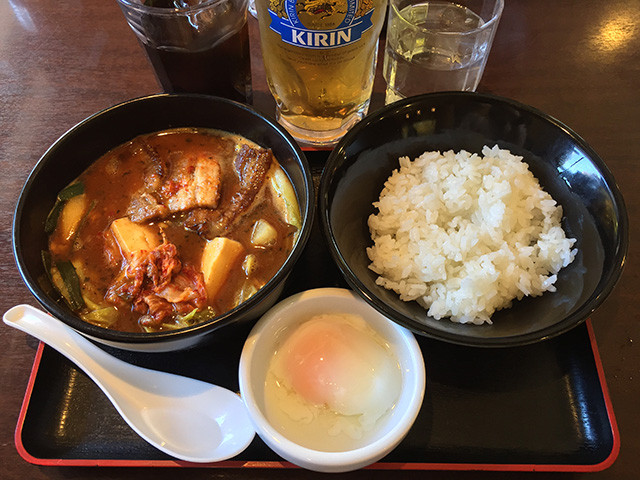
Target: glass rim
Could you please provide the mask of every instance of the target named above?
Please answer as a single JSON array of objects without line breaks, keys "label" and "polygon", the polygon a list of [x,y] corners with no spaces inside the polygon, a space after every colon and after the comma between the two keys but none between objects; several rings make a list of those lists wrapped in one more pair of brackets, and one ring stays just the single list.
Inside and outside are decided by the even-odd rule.
[{"label": "glass rim", "polygon": [[[142,0],[115,0],[122,6],[124,6],[140,12],[149,13],[157,15],[172,16],[178,14],[189,14],[198,13],[214,5],[230,1],[231,0],[204,0],[196,5],[183,7],[162,7],[147,5],[143,3],[138,3]],[[248,0],[244,1],[248,4]]]},{"label": "glass rim", "polygon": [[[492,27],[497,23],[498,23],[504,8],[504,0],[496,0],[496,5],[492,14],[491,18],[480,26],[467,31],[432,31],[429,29],[416,25],[404,16],[401,13],[398,9],[396,1],[390,0],[389,3],[389,10],[393,9],[401,20],[409,26],[422,31],[431,35],[441,35],[445,36],[449,35],[464,36],[470,35],[487,30]],[[431,0],[427,0],[423,3],[432,3]],[[451,3],[456,3],[452,1]]]}]

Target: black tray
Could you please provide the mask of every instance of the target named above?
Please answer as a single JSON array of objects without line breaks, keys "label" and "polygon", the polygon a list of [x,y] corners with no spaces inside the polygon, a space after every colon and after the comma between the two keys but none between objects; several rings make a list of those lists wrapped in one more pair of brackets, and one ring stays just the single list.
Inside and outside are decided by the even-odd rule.
[{"label": "black tray", "polygon": [[[418,338],[427,367],[427,384],[424,404],[412,429],[399,447],[371,468],[394,469],[416,469],[593,471],[605,469],[615,461],[619,448],[619,437],[591,326],[588,322],[559,337],[526,347],[498,349],[482,349],[452,345],[422,337]],[[16,431],[16,444],[21,456],[31,463],[46,465],[191,466],[195,464],[177,461],[147,444],[130,429],[95,384],[69,361],[51,348],[40,345]],[[183,374],[238,390],[237,369],[241,348],[251,326],[225,327],[215,342],[192,350],[162,355],[126,352],[105,348],[117,357],[142,366]],[[332,260],[316,221],[309,244],[286,284],[283,298],[305,289],[330,286],[347,287]],[[213,467],[290,467],[257,437],[248,449],[232,460],[209,465]],[[327,152],[312,151],[307,153],[317,181]]]}]

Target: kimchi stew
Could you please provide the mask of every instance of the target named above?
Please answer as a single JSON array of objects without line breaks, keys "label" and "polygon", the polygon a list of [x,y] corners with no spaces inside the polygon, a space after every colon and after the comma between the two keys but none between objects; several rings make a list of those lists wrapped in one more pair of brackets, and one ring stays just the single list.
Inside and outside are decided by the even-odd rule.
[{"label": "kimchi stew", "polygon": [[106,153],[59,193],[45,226],[49,239],[48,251],[43,251],[43,261],[52,283],[70,307],[85,321],[110,329],[133,332],[153,332],[184,328],[202,322],[232,309],[253,295],[272,278],[284,263],[292,249],[301,225],[299,207],[293,186],[271,151],[239,136],[211,129],[181,128],[142,135]]}]

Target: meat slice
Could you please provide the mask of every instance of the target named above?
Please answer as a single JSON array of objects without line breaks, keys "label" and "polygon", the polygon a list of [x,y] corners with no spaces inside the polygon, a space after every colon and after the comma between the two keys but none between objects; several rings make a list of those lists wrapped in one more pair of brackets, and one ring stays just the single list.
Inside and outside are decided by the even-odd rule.
[{"label": "meat slice", "polygon": [[237,191],[232,196],[228,205],[224,205],[217,211],[202,209],[192,211],[187,219],[187,225],[209,239],[219,236],[227,231],[239,215],[248,210],[253,203],[265,182],[267,174],[273,161],[273,155],[271,149],[254,148],[244,144],[239,151],[235,160],[234,165],[238,178],[239,183]]},{"label": "meat slice", "polygon": [[220,165],[214,153],[195,154],[184,154],[180,152],[170,155],[166,158],[161,156],[149,145],[144,142],[142,150],[147,154],[144,183],[144,187],[134,195],[127,210],[127,214],[131,220],[138,223],[165,217],[171,214],[187,211],[197,208],[216,209],[219,203],[221,191],[221,170]]},{"label": "meat slice", "polygon": [[169,215],[169,210],[154,193],[143,190],[134,195],[127,210],[127,216],[134,222],[140,223],[149,220],[156,218],[162,218]]},{"label": "meat slice", "polygon": [[142,222],[149,219],[164,217],[169,214],[169,211],[156,191],[162,186],[162,180],[166,172],[167,165],[158,154],[154,148],[145,141],[141,141],[134,144],[135,152],[134,154],[144,166],[144,187],[133,196],[127,211],[127,215],[133,222]]},{"label": "meat slice", "polygon": [[203,155],[196,156],[180,156],[170,162],[169,175],[160,188],[161,195],[170,212],[175,213],[196,208],[207,208],[216,209],[220,198],[221,176],[221,170],[218,161],[211,156]]},{"label": "meat slice", "polygon": [[257,149],[244,145],[238,154],[235,161],[235,167],[239,177],[240,185],[240,189],[233,197],[231,203],[231,208],[227,210],[225,217],[231,222],[239,213],[245,210],[254,200],[258,192],[264,183],[273,159],[272,150]]}]

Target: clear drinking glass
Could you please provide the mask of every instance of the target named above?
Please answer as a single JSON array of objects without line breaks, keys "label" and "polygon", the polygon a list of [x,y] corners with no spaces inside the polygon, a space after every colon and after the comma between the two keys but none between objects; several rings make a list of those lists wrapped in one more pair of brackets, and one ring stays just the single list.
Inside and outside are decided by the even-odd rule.
[{"label": "clear drinking glass", "polygon": [[247,20],[248,0],[117,0],[125,18],[143,46],[160,84],[165,92],[184,92],[209,94],[228,98],[243,102],[250,102],[252,97],[249,40]]},{"label": "clear drinking glass", "polygon": [[454,2],[421,0],[389,0],[389,12],[383,74],[387,84],[385,103],[389,103],[414,95],[437,91],[475,91],[483,73],[504,5],[504,0],[459,0]]}]

